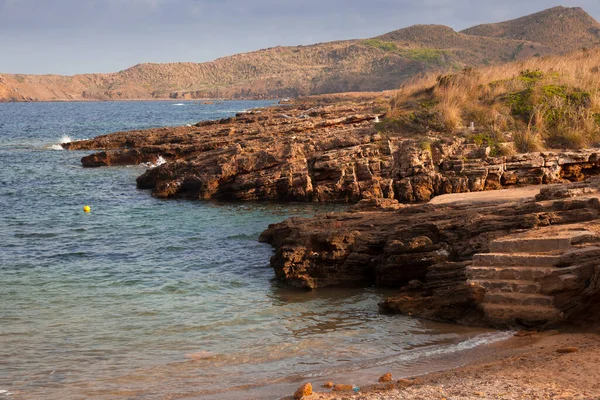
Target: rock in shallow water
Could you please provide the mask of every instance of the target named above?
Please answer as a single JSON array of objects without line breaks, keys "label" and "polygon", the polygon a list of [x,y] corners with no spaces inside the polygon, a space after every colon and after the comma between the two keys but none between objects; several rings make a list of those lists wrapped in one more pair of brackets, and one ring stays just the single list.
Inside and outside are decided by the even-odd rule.
[{"label": "rock in shallow water", "polygon": [[298,400],[303,398],[303,397],[312,395],[313,391],[311,383],[307,383],[303,385],[295,392],[294,397],[294,399]]}]

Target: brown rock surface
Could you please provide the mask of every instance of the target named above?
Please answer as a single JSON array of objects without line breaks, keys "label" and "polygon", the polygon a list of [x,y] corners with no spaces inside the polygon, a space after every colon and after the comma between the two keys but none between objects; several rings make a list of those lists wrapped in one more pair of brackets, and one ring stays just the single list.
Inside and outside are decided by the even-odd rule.
[{"label": "brown rock surface", "polygon": [[297,286],[313,288],[352,282],[368,282],[397,287],[402,287],[412,280],[425,281],[427,273],[428,290],[447,285],[449,278],[464,283],[464,269],[475,253],[488,251],[490,241],[518,230],[533,229],[545,226],[587,221],[597,219],[600,205],[596,197],[585,197],[541,202],[529,201],[517,203],[493,204],[481,203],[474,207],[468,204],[450,205],[423,204],[397,209],[362,209],[360,204],[347,212],[324,215],[310,219],[294,218],[271,226],[263,234],[261,239],[274,245],[276,252],[271,262],[279,278]]},{"label": "brown rock surface", "polygon": [[[308,219],[295,218],[270,226],[260,238],[275,246],[276,252],[271,261],[278,278],[295,286],[309,288],[352,283],[368,283],[403,288],[399,295],[388,299],[380,305],[387,312],[399,312],[424,318],[468,324],[502,326],[511,325],[540,326],[568,321],[590,321],[597,317],[597,301],[600,296],[600,248],[596,247],[600,230],[600,198],[592,191],[584,191],[581,196],[560,198],[559,193],[570,188],[581,188],[580,184],[555,186],[557,193],[552,200],[537,201],[530,199],[518,202],[499,204],[492,203],[426,204],[393,209],[362,209],[360,204],[347,212],[323,215]],[[537,254],[522,253],[527,249],[545,245],[558,247],[546,249],[549,253]],[[597,188],[598,181],[589,183],[591,189]],[[473,278],[474,273],[487,275]],[[487,254],[491,250],[504,252]],[[477,253],[476,261],[481,264],[472,264]]]},{"label": "brown rock surface", "polygon": [[303,385],[294,393],[294,399],[298,400],[303,398],[303,397],[312,395],[313,391],[311,383],[307,383]]},{"label": "brown rock surface", "polygon": [[352,385],[344,384],[335,384],[333,388],[334,393],[335,392],[346,391],[351,391],[353,390],[353,386]]},{"label": "brown rock surface", "polygon": [[152,189],[154,196],[196,199],[308,201],[353,203],[363,200],[380,201],[394,199],[404,202],[422,202],[443,194],[473,192],[524,185],[547,184],[569,180],[580,181],[600,171],[600,149],[522,154],[509,157],[487,157],[480,147],[460,137],[451,138],[440,135],[416,138],[377,132],[373,124],[385,103],[383,99],[371,98],[330,105],[314,100],[291,106],[282,106],[242,113],[233,118],[202,122],[192,127],[179,127],[115,133],[90,140],[65,144],[66,149],[98,149],[104,151],[82,158],[83,165],[89,167],[155,162],[160,155],[169,162],[147,172],[138,178],[138,187]]}]

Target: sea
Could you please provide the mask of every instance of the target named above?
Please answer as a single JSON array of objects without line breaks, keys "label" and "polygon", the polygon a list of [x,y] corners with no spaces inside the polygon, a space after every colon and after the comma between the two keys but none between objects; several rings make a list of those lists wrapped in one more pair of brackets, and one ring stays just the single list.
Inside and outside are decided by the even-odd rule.
[{"label": "sea", "polygon": [[[152,165],[83,169],[79,159],[91,152],[62,150],[61,143],[89,138],[116,131],[191,124],[204,120],[228,117],[244,110],[272,105],[273,101],[219,101],[212,103],[155,101],[134,102],[0,103],[0,399],[276,399],[289,394],[306,381],[318,386],[330,380],[359,387],[390,370],[397,378],[454,366],[457,354],[507,337],[508,333],[421,321],[408,317],[379,314],[377,303],[394,292],[370,286],[355,288],[326,288],[315,291],[296,290],[276,281],[269,262],[274,250],[257,239],[269,225],[293,216],[307,216],[344,209],[339,205],[262,203],[224,203],[154,199],[148,191],[136,189],[135,179]],[[82,211],[89,204],[91,213]]]}]

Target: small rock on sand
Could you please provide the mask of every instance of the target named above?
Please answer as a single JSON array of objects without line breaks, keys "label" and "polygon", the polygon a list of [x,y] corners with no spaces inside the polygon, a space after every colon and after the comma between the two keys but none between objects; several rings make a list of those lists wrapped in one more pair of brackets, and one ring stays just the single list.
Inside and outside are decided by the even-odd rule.
[{"label": "small rock on sand", "polygon": [[310,396],[312,393],[312,386],[309,381],[309,383],[306,383],[298,388],[294,394],[294,399],[298,400],[304,397],[305,396]]},{"label": "small rock on sand", "polygon": [[334,386],[334,382],[330,381],[325,383],[322,386],[322,387],[327,388],[333,388]]},{"label": "small rock on sand", "polygon": [[308,396],[312,395],[313,391],[311,383],[307,383],[303,385],[295,392],[294,397],[294,399],[298,400],[303,398],[304,396]]},{"label": "small rock on sand", "polygon": [[577,352],[580,350],[576,347],[563,347],[565,348],[560,348],[556,350],[556,353],[562,354],[573,353]]},{"label": "small rock on sand", "polygon": [[390,373],[386,373],[379,378],[378,382],[383,383],[387,382],[391,382],[392,380],[392,374]]},{"label": "small rock on sand", "polygon": [[405,388],[409,387],[415,384],[416,383],[412,380],[406,379],[400,379],[396,382],[401,386],[399,387]]},{"label": "small rock on sand", "polygon": [[351,391],[353,390],[353,386],[352,385],[342,384],[335,384],[333,388],[333,391]]}]

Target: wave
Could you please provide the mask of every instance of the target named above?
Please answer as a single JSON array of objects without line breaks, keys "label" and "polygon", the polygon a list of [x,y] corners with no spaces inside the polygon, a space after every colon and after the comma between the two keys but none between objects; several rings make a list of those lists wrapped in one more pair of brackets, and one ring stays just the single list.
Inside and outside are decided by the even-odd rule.
[{"label": "wave", "polygon": [[160,166],[167,163],[167,161],[161,156],[160,155],[155,163],[149,163],[151,162],[145,163],[143,163],[143,165],[150,169],[152,169]]},{"label": "wave", "polygon": [[500,331],[502,332],[484,333],[453,345],[448,346],[444,345],[424,350],[415,350],[405,354],[390,357],[384,360],[380,360],[376,362],[376,366],[399,362],[412,361],[420,358],[427,357],[450,354],[472,349],[483,345],[487,345],[501,341],[507,340],[514,336],[514,332],[510,331]]},{"label": "wave", "polygon": [[456,353],[472,349],[483,345],[487,345],[502,341],[507,340],[514,336],[514,332],[510,331],[497,332],[481,334],[453,345],[442,345],[409,351],[403,354],[369,361],[350,367],[344,367],[311,372],[307,374],[307,377],[319,377],[341,372],[346,372],[363,369],[383,366],[391,364],[412,362],[416,360]]},{"label": "wave", "polygon": [[50,146],[51,149],[54,150],[63,150],[62,144],[68,143],[72,142],[72,138],[67,135],[63,135],[59,141],[59,144],[55,144]]},{"label": "wave", "polygon": [[185,106],[185,104],[183,103],[176,103],[171,105],[175,106]]}]

